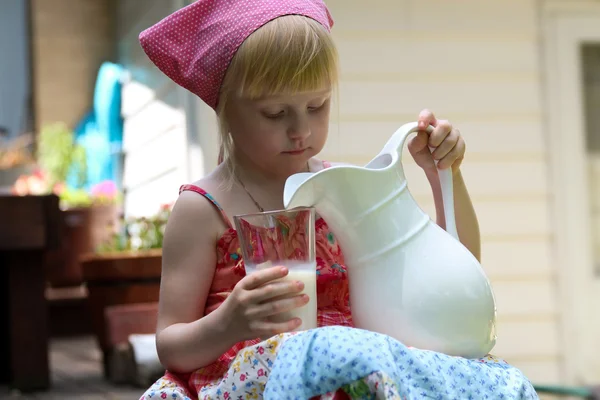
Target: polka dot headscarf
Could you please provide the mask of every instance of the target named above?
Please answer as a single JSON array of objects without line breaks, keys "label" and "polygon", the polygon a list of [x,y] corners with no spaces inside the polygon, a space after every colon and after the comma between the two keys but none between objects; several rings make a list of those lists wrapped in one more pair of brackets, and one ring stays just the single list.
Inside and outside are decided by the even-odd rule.
[{"label": "polka dot headscarf", "polygon": [[212,108],[216,109],[219,91],[227,69],[238,48],[249,35],[266,23],[278,17],[286,15],[302,15],[314,19],[330,30],[334,23],[324,3],[320,0],[198,0],[168,16],[156,24],[142,32],[139,37],[142,48],[153,63],[173,81],[197,95]]}]

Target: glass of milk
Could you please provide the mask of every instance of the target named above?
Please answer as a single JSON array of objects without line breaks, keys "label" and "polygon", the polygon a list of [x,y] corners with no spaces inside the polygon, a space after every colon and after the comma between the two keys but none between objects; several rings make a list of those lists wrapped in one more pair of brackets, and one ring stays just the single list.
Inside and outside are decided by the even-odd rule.
[{"label": "glass of milk", "polygon": [[290,272],[283,280],[303,281],[304,285],[303,293],[309,297],[309,301],[306,305],[272,317],[272,321],[286,321],[296,317],[301,319],[302,323],[297,330],[305,330],[317,328],[316,262],[315,257],[315,208],[304,207],[288,210],[281,210],[233,216],[247,275],[264,268],[275,266],[286,266]]}]

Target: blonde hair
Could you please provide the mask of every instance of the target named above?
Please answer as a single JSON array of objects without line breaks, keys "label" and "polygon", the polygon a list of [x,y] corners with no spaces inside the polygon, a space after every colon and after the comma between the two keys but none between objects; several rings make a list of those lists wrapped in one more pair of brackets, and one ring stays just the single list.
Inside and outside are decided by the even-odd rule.
[{"label": "blonde hair", "polygon": [[225,162],[230,181],[234,177],[233,144],[228,125],[225,110],[228,100],[232,95],[254,99],[275,94],[287,94],[324,89],[329,87],[335,90],[338,80],[338,55],[330,33],[318,22],[310,18],[298,15],[286,15],[273,20],[264,25],[249,36],[239,48],[229,66],[221,87],[217,109],[220,139],[219,163]]}]

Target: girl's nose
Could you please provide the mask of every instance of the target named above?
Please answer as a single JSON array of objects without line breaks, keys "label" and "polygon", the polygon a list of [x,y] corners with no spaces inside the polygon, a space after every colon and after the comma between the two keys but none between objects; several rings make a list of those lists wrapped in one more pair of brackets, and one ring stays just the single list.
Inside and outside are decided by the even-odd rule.
[{"label": "girl's nose", "polygon": [[297,141],[301,141],[309,137],[311,133],[310,125],[309,120],[307,116],[295,116],[292,120],[292,122],[288,129],[288,135],[291,140]]}]

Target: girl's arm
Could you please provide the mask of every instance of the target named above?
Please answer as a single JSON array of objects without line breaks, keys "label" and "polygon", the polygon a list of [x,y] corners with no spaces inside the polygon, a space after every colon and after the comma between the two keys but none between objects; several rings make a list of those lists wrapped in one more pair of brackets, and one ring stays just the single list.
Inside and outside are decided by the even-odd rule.
[{"label": "girl's arm", "polygon": [[[460,169],[464,156],[466,147],[465,142],[458,129],[454,128],[448,120],[438,120],[431,111],[425,109],[420,112],[418,120],[419,132],[408,142],[408,147],[417,164],[424,170],[433,192],[435,202],[437,223],[445,229],[445,216],[443,208],[443,202],[438,174],[438,169],[452,168],[453,174],[453,186],[455,209],[455,217],[459,239],[480,262],[481,250],[479,224],[464,181]],[[431,132],[427,133],[426,128],[430,126],[434,127]],[[430,148],[435,149],[432,153]]]},{"label": "girl's arm", "polygon": [[[461,243],[481,262],[481,245],[479,225],[477,217],[466,186],[460,169],[456,169],[453,174],[453,187],[455,207],[455,217],[457,230]],[[438,225],[445,229],[445,216],[440,184],[437,170],[431,169],[425,171],[433,192],[436,211],[436,220]]]},{"label": "girl's arm", "polygon": [[203,314],[215,270],[216,262],[215,246],[219,233],[226,227],[212,205],[204,198],[192,192],[182,192],[170,217],[163,245],[163,261],[157,333],[157,351],[162,364],[170,371],[186,373],[211,364],[235,344],[244,340],[269,337],[284,332],[289,332],[300,326],[301,322],[298,318],[280,322],[271,322],[270,317],[307,304],[308,296],[301,294],[303,283],[293,280],[282,280],[288,273],[287,268],[279,267],[266,268],[246,276],[238,282],[222,304],[208,315]]},{"label": "girl's arm", "polygon": [[158,354],[162,364],[170,371],[182,373],[189,372],[212,363],[238,341],[227,329],[222,306],[204,317],[204,309],[214,273],[216,263],[215,244],[219,227],[222,223],[207,200],[192,192],[183,192],[177,201],[168,222],[163,245],[163,259],[156,342]]}]

